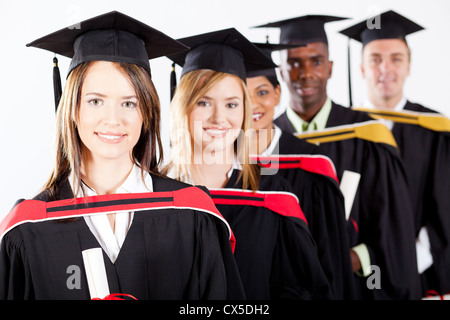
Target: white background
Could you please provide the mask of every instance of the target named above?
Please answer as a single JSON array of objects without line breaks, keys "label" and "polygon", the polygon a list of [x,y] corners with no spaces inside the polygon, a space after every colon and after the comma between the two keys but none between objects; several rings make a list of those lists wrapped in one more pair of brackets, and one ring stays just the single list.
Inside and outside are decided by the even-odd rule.
[{"label": "white background", "polygon": [[[308,14],[324,14],[348,17],[353,19],[326,24],[331,58],[334,62],[333,77],[328,83],[328,94],[336,103],[348,105],[347,70],[347,38],[337,32],[342,29],[379,13],[392,9],[427,28],[407,38],[412,51],[412,71],[405,88],[405,94],[410,99],[450,116],[449,82],[450,68],[449,60],[450,0],[342,0],[338,1],[330,0],[303,1],[297,0],[225,0],[167,0],[147,1],[127,0],[116,1],[8,0],[0,0],[0,127],[0,218],[5,215],[19,198],[30,198],[37,194],[49,175],[54,162],[54,109],[52,79],[52,53],[34,48],[27,48],[25,44],[47,34],[100,14],[116,10],[131,16],[175,38],[179,38],[230,27],[235,27],[252,41],[264,43],[266,34],[270,35],[270,42],[278,42],[278,29],[251,29],[252,26]],[[162,130],[167,160],[168,129],[169,82],[171,62],[166,58],[159,58],[151,61],[153,79],[159,93],[163,110],[162,121]],[[359,72],[361,44],[352,41],[352,65],[353,99],[354,104],[361,102],[365,95],[365,86]],[[59,56],[61,75],[64,81],[70,60]],[[288,104],[286,89],[279,111]],[[278,54],[274,54],[274,60],[278,62]]]}]

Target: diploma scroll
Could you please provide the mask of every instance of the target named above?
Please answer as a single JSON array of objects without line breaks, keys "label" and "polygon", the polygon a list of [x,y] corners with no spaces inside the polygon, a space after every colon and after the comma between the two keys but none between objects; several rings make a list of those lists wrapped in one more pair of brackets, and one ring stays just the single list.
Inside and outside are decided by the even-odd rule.
[{"label": "diploma scroll", "polygon": [[361,175],[359,173],[345,170],[342,177],[341,181],[340,186],[341,191],[344,197],[345,205],[345,212],[346,218],[348,221],[350,214],[356,194],[358,187]]},{"label": "diploma scroll", "polygon": [[91,299],[98,298],[102,299],[110,294],[109,289],[103,255],[101,248],[93,248],[82,251],[82,254],[87,277],[88,285]]}]

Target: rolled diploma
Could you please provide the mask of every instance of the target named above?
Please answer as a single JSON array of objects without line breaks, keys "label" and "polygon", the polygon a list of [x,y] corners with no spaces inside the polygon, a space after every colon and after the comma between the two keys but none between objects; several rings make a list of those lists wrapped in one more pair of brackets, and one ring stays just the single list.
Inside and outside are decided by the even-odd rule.
[{"label": "rolled diploma", "polygon": [[348,221],[350,214],[353,204],[358,187],[361,175],[359,173],[346,170],[344,170],[340,185],[341,191],[344,197],[345,211],[346,218]]},{"label": "rolled diploma", "polygon": [[91,299],[96,298],[102,299],[110,294],[104,262],[102,250],[101,248],[93,248],[82,251],[82,253],[88,284]]}]

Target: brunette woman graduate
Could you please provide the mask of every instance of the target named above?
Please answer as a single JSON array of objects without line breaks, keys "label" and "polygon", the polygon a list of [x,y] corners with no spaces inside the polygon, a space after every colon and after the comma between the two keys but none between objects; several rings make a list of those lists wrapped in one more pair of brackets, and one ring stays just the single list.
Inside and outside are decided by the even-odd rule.
[{"label": "brunette woman graduate", "polygon": [[[326,274],[336,299],[356,299],[356,293],[350,256],[350,247],[347,232],[344,199],[339,187],[339,183],[334,165],[324,150],[318,146],[296,138],[288,132],[283,131],[273,123],[273,119],[275,108],[280,102],[281,90],[275,68],[256,70],[247,73],[247,88],[251,96],[253,111],[253,127],[255,131],[252,144],[254,155],[250,156],[263,166],[266,173],[277,173],[289,181],[293,191],[299,199],[308,224],[309,229],[317,245],[319,259]],[[267,43],[256,43],[254,44],[271,59],[272,51],[286,49],[293,46]]]},{"label": "brunette woman graduate", "polygon": [[62,97],[57,110],[57,141],[56,164],[44,190],[34,199],[19,202],[1,224],[0,299],[70,299],[111,298],[110,294],[121,294],[138,299],[244,299],[242,287],[232,252],[234,237],[228,224],[219,213],[206,189],[195,187],[164,177],[158,173],[162,153],[159,128],[160,114],[159,99],[150,77],[149,58],[185,51],[185,46],[143,23],[117,12],[112,12],[81,22],[79,29],[66,28],[35,41],[31,45],[73,58]]}]

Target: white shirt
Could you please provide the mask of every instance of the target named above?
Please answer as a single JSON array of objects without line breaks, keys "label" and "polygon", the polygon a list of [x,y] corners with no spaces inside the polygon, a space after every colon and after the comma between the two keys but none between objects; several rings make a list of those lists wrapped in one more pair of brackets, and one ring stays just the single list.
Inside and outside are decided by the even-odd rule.
[{"label": "white shirt", "polygon": [[[115,230],[113,231],[106,214],[95,215],[89,216],[85,216],[84,219],[90,230],[112,262],[114,263],[118,256],[128,231],[133,221],[134,211],[117,213],[115,219]],[[144,174],[145,179],[142,181],[141,170],[137,165],[134,165],[130,173],[124,182],[116,191],[116,193],[134,193],[153,192],[153,186],[150,174]],[[83,183],[82,186],[86,196],[92,196],[97,195],[96,191],[92,189]],[[82,194],[77,194],[78,198],[82,196]],[[72,178],[68,177],[71,184]]]}]

